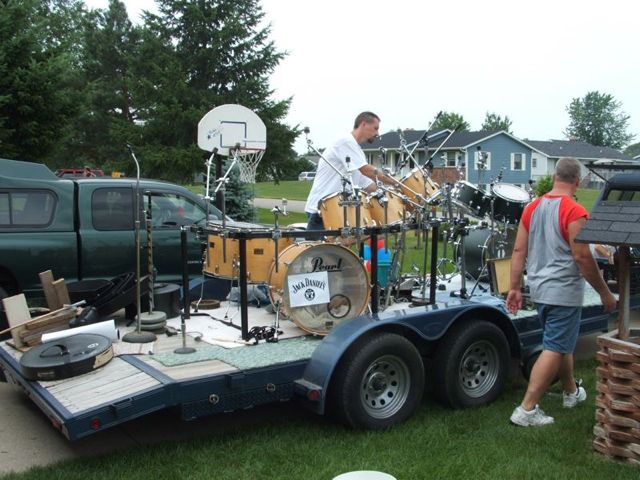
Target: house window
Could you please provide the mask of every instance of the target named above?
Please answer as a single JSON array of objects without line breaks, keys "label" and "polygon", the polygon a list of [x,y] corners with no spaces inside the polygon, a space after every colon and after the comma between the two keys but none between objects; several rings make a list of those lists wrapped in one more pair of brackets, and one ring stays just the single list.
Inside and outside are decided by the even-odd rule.
[{"label": "house window", "polygon": [[512,153],[511,156],[511,170],[514,171],[521,171],[525,170],[525,154],[521,153]]},{"label": "house window", "polygon": [[447,151],[442,155],[445,156],[445,165],[448,167],[455,167],[457,163],[456,160],[457,155],[456,152],[451,151]]},{"label": "house window", "polygon": [[537,158],[533,158],[533,156],[531,160],[531,165],[532,169],[538,168],[537,167]]},{"label": "house window", "polygon": [[491,170],[491,152],[481,151],[476,151],[474,154],[474,166],[475,170],[483,169],[487,170]]}]

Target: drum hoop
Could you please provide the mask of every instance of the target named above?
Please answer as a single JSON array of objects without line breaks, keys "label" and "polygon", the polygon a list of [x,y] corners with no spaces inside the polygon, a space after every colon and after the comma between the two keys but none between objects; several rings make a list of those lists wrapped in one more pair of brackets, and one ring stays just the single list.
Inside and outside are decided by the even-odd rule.
[{"label": "drum hoop", "polygon": [[[527,203],[530,201],[530,197],[528,193],[522,188],[515,185],[504,183],[498,183],[492,186],[492,193],[496,196],[506,201],[517,203]],[[503,191],[501,194],[500,189],[505,190],[504,186],[507,186],[508,188],[512,188],[527,195],[528,199],[519,199],[508,197]]]}]

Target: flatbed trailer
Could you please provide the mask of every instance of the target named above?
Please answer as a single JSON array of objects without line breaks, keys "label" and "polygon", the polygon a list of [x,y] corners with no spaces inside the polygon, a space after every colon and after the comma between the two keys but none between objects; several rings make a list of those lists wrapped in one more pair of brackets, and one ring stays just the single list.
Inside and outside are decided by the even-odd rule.
[{"label": "flatbed trailer", "polygon": [[[160,336],[153,344],[131,345],[114,342],[115,357],[105,365],[88,373],[60,380],[34,381],[26,379],[20,368],[21,352],[5,342],[0,343],[0,366],[9,382],[21,389],[39,407],[66,438],[73,441],[159,410],[177,409],[183,420],[193,420],[206,415],[244,409],[263,404],[297,399],[317,414],[329,413],[354,428],[386,428],[409,418],[420,405],[427,377],[431,381],[435,398],[454,408],[486,404],[499,396],[507,379],[512,359],[516,358],[524,370],[541,350],[541,327],[535,310],[522,310],[515,316],[507,313],[501,299],[488,295],[462,299],[439,293],[434,304],[420,306],[398,303],[379,313],[368,312],[335,327],[324,337],[310,335],[289,320],[279,322],[284,333],[277,342],[223,342],[219,345],[208,338],[227,328],[229,314],[240,314],[240,305],[224,302],[221,308],[187,320],[188,344],[197,348],[193,354],[177,354],[173,351],[185,341],[179,336]],[[587,287],[580,335],[607,331],[609,315],[603,314],[598,295]],[[274,317],[263,308],[248,306],[249,327],[271,325]],[[180,318],[169,321],[179,326]],[[134,355],[128,348],[139,349]]]}]

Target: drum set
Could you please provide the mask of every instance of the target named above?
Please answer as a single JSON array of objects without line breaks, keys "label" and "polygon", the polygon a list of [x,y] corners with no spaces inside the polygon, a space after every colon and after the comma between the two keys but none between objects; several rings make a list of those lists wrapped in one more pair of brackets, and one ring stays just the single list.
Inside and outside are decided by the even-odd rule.
[{"label": "drum set", "polygon": [[[476,286],[487,277],[487,261],[510,255],[515,238],[515,229],[524,208],[531,198],[526,190],[511,184],[497,182],[489,185],[487,192],[466,181],[438,186],[422,167],[416,167],[400,179],[395,187],[380,185],[375,193],[367,193],[356,188],[346,188],[323,198],[317,205],[326,230],[308,231],[279,226],[279,215],[287,215],[286,208],[273,207],[274,225],[269,227],[229,222],[209,222],[204,231],[207,241],[203,270],[205,275],[237,282],[239,287],[250,285],[265,285],[276,315],[276,326],[280,317],[289,318],[303,330],[316,335],[326,335],[339,324],[360,315],[369,308],[373,313],[388,306],[406,279],[399,273],[406,247],[406,233],[411,230],[432,231],[431,274],[426,275],[426,258],[429,253],[426,240],[424,274],[417,284],[422,288],[422,297],[426,298],[425,287],[430,286],[430,300],[434,298],[436,285],[441,285],[455,274],[461,274],[463,284],[459,296],[466,296],[464,278],[476,280]],[[369,241],[375,246],[379,236],[384,236],[385,243],[392,251],[390,272],[385,285],[378,285],[375,265],[368,273],[362,257],[363,243]],[[439,260],[435,255],[441,229],[444,257]],[[453,262],[447,258],[446,249],[453,246]],[[447,263],[450,271],[442,269]],[[381,300],[379,289],[385,295]],[[393,242],[387,241],[392,234]]]}]

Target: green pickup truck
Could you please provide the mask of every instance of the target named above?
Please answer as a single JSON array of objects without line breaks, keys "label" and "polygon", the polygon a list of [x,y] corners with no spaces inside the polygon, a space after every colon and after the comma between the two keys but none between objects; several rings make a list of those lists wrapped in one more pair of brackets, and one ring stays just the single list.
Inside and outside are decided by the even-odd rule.
[{"label": "green pickup truck", "polygon": [[[39,273],[50,269],[56,278],[64,278],[66,282],[103,278],[110,279],[120,274],[135,271],[135,201],[136,179],[100,177],[64,179],[56,176],[43,164],[0,159],[0,298],[22,292],[32,298],[41,296]],[[183,187],[162,181],[142,179],[139,181],[141,226],[140,231],[142,273],[147,273],[148,243],[144,211],[151,210],[153,260],[158,282],[182,282],[180,226],[205,223],[207,205],[205,199]],[[191,277],[202,273],[203,242],[192,233],[188,233],[189,268]],[[209,203],[209,220],[221,219],[221,212]]]}]

